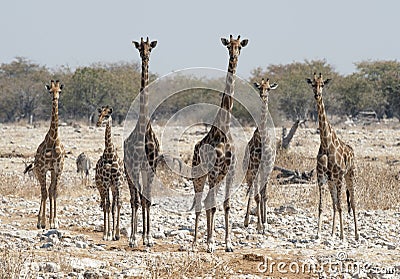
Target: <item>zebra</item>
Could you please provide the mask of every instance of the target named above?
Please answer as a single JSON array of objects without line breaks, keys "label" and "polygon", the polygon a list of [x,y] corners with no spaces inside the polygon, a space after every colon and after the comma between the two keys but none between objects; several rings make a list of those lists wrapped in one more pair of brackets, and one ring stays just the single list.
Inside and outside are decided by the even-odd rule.
[{"label": "zebra", "polygon": [[[91,162],[88,156],[83,152],[77,157],[76,161],[77,169],[77,173],[79,173],[81,174],[82,184],[87,184],[89,177],[89,173],[91,166]],[[84,181],[83,173],[85,173],[85,179]]]}]

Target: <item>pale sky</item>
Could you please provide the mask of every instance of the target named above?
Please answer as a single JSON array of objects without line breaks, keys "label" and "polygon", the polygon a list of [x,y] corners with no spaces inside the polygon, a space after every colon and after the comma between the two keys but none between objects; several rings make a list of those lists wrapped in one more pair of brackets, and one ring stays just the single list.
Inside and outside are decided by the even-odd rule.
[{"label": "pale sky", "polygon": [[340,73],[345,75],[355,71],[354,63],[366,60],[400,60],[400,36],[398,30],[400,23],[400,1],[342,0],[333,1],[313,0],[223,1],[213,0],[182,1],[168,0],[163,1],[103,0],[11,0],[2,2],[0,10],[0,63],[9,63],[17,56],[23,56],[38,64],[53,68],[64,65],[74,68],[97,62],[139,61],[139,54],[130,41],[148,36],[159,43],[150,57],[150,71],[163,76],[171,71],[192,67],[211,67],[226,70],[228,61],[227,49],[221,45],[220,38],[231,35],[249,39],[249,45],[243,50],[239,59],[237,74],[246,79],[250,74],[251,70],[259,66],[264,68],[270,64],[285,64],[316,59],[325,59]]}]

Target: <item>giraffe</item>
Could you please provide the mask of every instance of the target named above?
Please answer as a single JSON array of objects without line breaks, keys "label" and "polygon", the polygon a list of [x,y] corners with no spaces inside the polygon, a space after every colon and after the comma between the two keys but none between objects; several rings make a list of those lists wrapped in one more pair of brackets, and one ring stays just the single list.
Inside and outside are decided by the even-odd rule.
[{"label": "giraffe", "polygon": [[[275,159],[275,150],[271,145],[270,137],[268,134],[267,126],[268,106],[268,99],[270,91],[278,87],[277,83],[270,84],[269,79],[262,79],[260,84],[259,82],[254,83],[255,87],[259,90],[259,94],[262,101],[262,108],[261,117],[259,125],[254,132],[252,137],[246,147],[246,155],[244,160],[248,160],[248,164],[244,162],[243,166],[247,168],[245,171],[246,175],[245,176],[248,187],[248,201],[244,224],[245,227],[248,227],[250,210],[251,196],[252,189],[254,185],[254,196],[257,206],[257,212],[258,222],[257,229],[259,233],[264,233],[266,218],[266,188],[268,183],[268,179],[273,167]],[[263,185],[261,189],[259,189],[257,178],[258,177]]]},{"label": "giraffe", "polygon": [[[150,42],[148,36],[145,42],[142,37],[140,43],[135,41],[132,42],[139,51],[142,62],[141,79],[140,100],[139,117],[135,128],[124,142],[124,158],[125,172],[129,187],[131,197],[130,201],[131,205],[131,234],[129,240],[129,247],[137,247],[138,245],[136,238],[138,217],[137,214],[140,203],[142,207],[143,233],[143,245],[150,247],[152,243],[150,232],[150,225],[151,187],[156,169],[159,153],[159,142],[151,126],[148,110],[148,90],[149,76],[148,72],[150,53],[157,46],[157,41]],[[142,186],[140,183],[140,173],[142,176]]]},{"label": "giraffe", "polygon": [[[224,205],[225,219],[225,251],[229,252],[233,252],[230,236],[229,220],[230,206],[230,189],[233,182],[234,175],[235,161],[234,147],[232,143],[232,137],[229,130],[230,126],[231,113],[233,105],[234,83],[235,76],[238,59],[242,48],[249,44],[247,39],[241,40],[239,35],[236,40],[230,34],[230,39],[221,38],[222,44],[228,48],[229,54],[229,64],[226,79],[226,83],[220,107],[213,125],[205,137],[195,145],[192,163],[192,175],[195,195],[193,205],[195,208],[195,230],[194,234],[193,247],[197,245],[197,237],[199,217],[201,212],[201,202],[202,194],[206,180],[208,177],[209,191],[205,200],[207,223],[207,252],[213,253],[215,249],[214,239],[214,235],[216,204],[216,197],[221,181],[226,177],[226,184]],[[208,165],[214,160],[209,171],[199,173],[199,167],[203,170],[204,164]]]},{"label": "giraffe", "polygon": [[89,181],[89,174],[91,167],[91,161],[89,157],[83,152],[81,153],[80,153],[76,160],[77,172],[78,173],[80,173],[81,179],[82,184],[83,184],[86,186]]},{"label": "giraffe", "polygon": [[[120,187],[123,177],[123,164],[119,157],[118,157],[116,149],[112,141],[112,135],[111,131],[112,121],[112,108],[108,106],[104,106],[98,109],[99,117],[96,127],[100,127],[105,124],[106,125],[105,134],[105,148],[103,154],[96,163],[95,180],[97,188],[100,194],[101,200],[100,205],[103,210],[104,217],[103,236],[103,240],[120,240],[120,230],[119,226],[120,220],[120,210],[121,206],[120,195]],[[113,226],[111,231],[110,210],[112,211]],[[110,190],[112,194],[112,203],[110,208]]]},{"label": "giraffe", "polygon": [[341,140],[336,134],[328,120],[326,114],[322,94],[324,86],[330,82],[330,78],[324,81],[321,72],[318,77],[315,72],[313,79],[307,78],[306,80],[312,87],[317,105],[320,136],[320,145],[317,157],[317,181],[319,189],[319,200],[318,223],[317,238],[319,238],[322,222],[321,216],[323,211],[322,206],[322,188],[325,183],[328,183],[333,205],[333,214],[332,237],[335,231],[336,211],[338,211],[340,224],[340,239],[343,239],[343,231],[342,208],[341,198],[342,188],[345,182],[347,189],[347,197],[353,212],[355,233],[355,240],[359,239],[355,209],[354,189],[355,173],[354,152],[352,147]]},{"label": "giraffe", "polygon": [[[58,103],[60,94],[63,88],[63,84],[60,84],[59,80],[54,81],[52,79],[49,85],[44,86],[52,96],[52,110],[50,127],[43,142],[38,146],[34,161],[33,168],[35,174],[41,186],[41,199],[40,208],[38,216],[37,229],[44,229],[46,226],[46,205],[47,197],[49,197],[50,205],[50,213],[49,220],[50,228],[57,229],[59,225],[56,213],[57,186],[59,185],[60,179],[64,164],[65,150],[58,133]],[[46,175],[47,171],[51,171],[51,180],[49,188],[46,187]]]}]

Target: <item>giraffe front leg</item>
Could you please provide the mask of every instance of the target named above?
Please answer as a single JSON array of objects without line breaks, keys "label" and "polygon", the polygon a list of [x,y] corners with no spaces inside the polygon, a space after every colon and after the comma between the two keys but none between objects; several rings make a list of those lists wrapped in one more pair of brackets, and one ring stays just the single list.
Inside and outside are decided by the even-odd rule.
[{"label": "giraffe front leg", "polygon": [[46,211],[46,204],[48,193],[46,186],[46,181],[44,176],[44,180],[43,178],[38,179],[41,185],[41,199],[39,211],[38,216],[37,229],[45,229],[46,223],[45,215]]},{"label": "giraffe front leg", "polygon": [[215,216],[216,208],[216,192],[217,190],[215,186],[215,182],[213,178],[209,178],[210,188],[205,202],[207,219],[207,252],[212,254],[215,250],[214,229]]},{"label": "giraffe front leg", "polygon": [[111,230],[110,211],[111,210],[110,203],[110,194],[108,186],[105,192],[105,198],[104,217],[104,229],[103,240],[108,241],[112,240]]},{"label": "giraffe front leg", "polygon": [[147,217],[146,224],[146,239],[148,248],[153,246],[153,242],[151,234],[151,217],[150,213],[151,205],[151,195],[152,185],[154,178],[154,173],[152,169],[153,168],[147,167],[147,183],[145,193],[148,198],[146,201],[146,219]]},{"label": "giraffe front leg", "polygon": [[120,239],[120,231],[119,224],[120,212],[119,195],[118,190],[113,192],[113,199],[111,208],[112,216],[112,240],[116,241]]},{"label": "giraffe front leg", "polygon": [[146,202],[147,220],[147,228],[146,232],[147,247],[151,247],[153,246],[153,242],[150,231],[150,214],[151,202],[149,201]]},{"label": "giraffe front leg", "polygon": [[130,201],[131,207],[131,234],[129,240],[129,246],[133,248],[138,247],[138,245],[136,237],[137,232],[138,216],[138,210],[140,203],[139,191],[136,187],[136,185],[139,185],[139,180],[134,178],[134,181],[138,184],[134,184],[128,175],[126,174],[127,179],[131,197]]},{"label": "giraffe front leg", "polygon": [[332,228],[331,236],[334,237],[336,226],[336,215],[338,203],[338,194],[336,181],[329,183],[329,188],[332,200],[333,213]]},{"label": "giraffe front leg", "polygon": [[57,210],[56,200],[57,194],[57,186],[59,182],[59,175],[54,171],[52,172],[51,173],[51,182],[49,190],[50,210],[50,216],[49,221],[51,230],[52,229],[58,229],[59,226],[58,221],[56,214]]},{"label": "giraffe front leg", "polygon": [[[231,233],[230,226],[230,198],[232,193],[231,191],[233,183],[235,177],[236,159],[235,155],[231,152],[227,152],[225,155],[225,160],[226,164],[229,164],[228,171],[226,175],[225,198],[224,202],[225,222],[225,246],[226,244],[225,251],[228,252],[233,252],[233,249],[230,234]],[[221,180],[217,181],[217,186],[222,181],[219,181]],[[215,220],[215,217],[212,219]],[[216,192],[215,195],[217,194]],[[214,224],[213,227],[214,229]]]},{"label": "giraffe front leg", "polygon": [[262,226],[261,209],[261,197],[260,193],[257,193],[255,196],[256,207],[257,221],[257,231],[260,235],[262,232]]},{"label": "giraffe front leg", "polygon": [[251,199],[253,195],[253,182],[254,178],[253,174],[249,171],[250,172],[246,175],[248,176],[246,180],[247,180],[248,192],[247,191],[248,199],[246,213],[244,221],[244,226],[247,228],[249,224],[250,215]]},{"label": "giraffe front leg", "polygon": [[340,178],[337,184],[337,210],[339,215],[340,233],[340,239],[342,240],[344,239],[344,235],[343,230],[344,230],[343,226],[342,209],[342,198],[341,200],[343,185],[343,178]]},{"label": "giraffe front leg", "polygon": [[202,198],[204,187],[205,182],[207,177],[206,176],[202,176],[200,177],[196,177],[193,179],[193,183],[195,192],[193,204],[193,206],[195,210],[195,219],[194,236],[193,240],[192,249],[194,252],[197,248],[198,229],[198,225],[201,212],[202,206]]},{"label": "giraffe front leg", "polygon": [[318,213],[318,225],[316,238],[319,239],[320,237],[321,230],[322,226],[322,219],[323,207],[322,202],[323,190],[323,186],[327,181],[326,177],[327,161],[327,156],[325,155],[319,156],[318,154],[317,161],[317,168],[316,166],[317,174],[317,181],[319,194]]}]

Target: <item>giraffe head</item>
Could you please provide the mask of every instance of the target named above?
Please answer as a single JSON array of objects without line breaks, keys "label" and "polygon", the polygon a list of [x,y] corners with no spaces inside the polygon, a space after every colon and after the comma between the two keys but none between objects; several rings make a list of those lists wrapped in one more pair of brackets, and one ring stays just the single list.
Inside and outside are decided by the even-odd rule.
[{"label": "giraffe head", "polygon": [[308,78],[306,79],[307,83],[311,85],[313,89],[315,99],[318,101],[322,99],[322,92],[324,85],[328,84],[329,83],[331,79],[327,79],[324,81],[321,73],[320,72],[318,77],[315,72],[314,75],[313,79]]},{"label": "giraffe head", "polygon": [[157,41],[154,41],[150,42],[148,36],[146,41],[143,40],[143,36],[140,43],[135,41],[132,41],[132,42],[139,51],[142,60],[148,61],[150,56],[150,54],[153,48],[155,48],[157,44]]},{"label": "giraffe head", "polygon": [[232,35],[230,35],[230,39],[229,40],[225,38],[221,38],[222,44],[228,48],[229,52],[230,59],[234,59],[238,58],[239,55],[242,47],[245,47],[248,43],[248,39],[240,40],[240,35],[236,38],[238,39],[234,39]]},{"label": "giraffe head", "polygon": [[261,81],[261,83],[255,82],[254,85],[259,91],[260,96],[264,103],[268,103],[268,99],[270,90],[276,89],[278,86],[278,84],[276,83],[270,84],[269,79],[268,77],[265,81],[264,78]]},{"label": "giraffe head", "polygon": [[53,99],[57,100],[58,99],[60,94],[62,90],[64,85],[62,84],[60,84],[59,80],[56,80],[54,83],[54,80],[51,80],[49,85],[46,84],[45,87],[48,92],[53,95]]},{"label": "giraffe head", "polygon": [[103,124],[107,124],[111,122],[112,121],[112,117],[111,117],[113,109],[107,105],[108,106],[102,106],[102,108],[98,108],[99,116],[96,126],[99,127],[103,125]]}]

